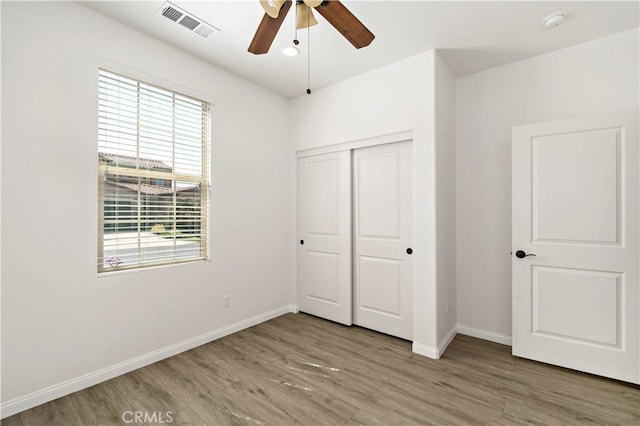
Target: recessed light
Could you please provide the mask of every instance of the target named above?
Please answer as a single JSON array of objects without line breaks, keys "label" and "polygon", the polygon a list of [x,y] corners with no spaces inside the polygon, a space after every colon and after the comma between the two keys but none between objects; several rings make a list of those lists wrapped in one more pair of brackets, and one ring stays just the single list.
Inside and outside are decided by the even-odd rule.
[{"label": "recessed light", "polygon": [[564,22],[566,15],[564,12],[556,12],[544,18],[542,22],[544,26],[548,29],[554,28],[558,26]]},{"label": "recessed light", "polygon": [[300,52],[298,48],[294,46],[287,46],[283,48],[282,47],[281,51],[285,56],[292,57],[299,55]]}]

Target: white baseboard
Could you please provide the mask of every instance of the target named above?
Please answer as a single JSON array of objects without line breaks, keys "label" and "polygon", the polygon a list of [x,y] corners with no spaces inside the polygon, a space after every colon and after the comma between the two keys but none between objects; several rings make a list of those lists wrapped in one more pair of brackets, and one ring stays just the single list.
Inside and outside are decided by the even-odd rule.
[{"label": "white baseboard", "polygon": [[457,327],[458,326],[454,325],[437,347],[432,347],[425,345],[419,343],[413,342],[412,347],[412,352],[421,355],[426,356],[433,359],[439,359],[445,351],[448,346],[455,337],[457,333]]},{"label": "white baseboard", "polygon": [[412,347],[412,352],[420,355],[428,357],[434,359],[438,359],[438,348],[432,347],[415,342],[413,342]]},{"label": "white baseboard", "polygon": [[438,346],[437,351],[437,359],[439,359],[445,351],[448,346],[455,337],[457,333],[458,330],[456,325],[454,325],[442,341]]},{"label": "white baseboard", "polygon": [[287,305],[280,308],[237,322],[206,333],[119,363],[94,371],[86,374],[5,402],[0,405],[0,418],[4,418],[72,393],[89,387],[167,358],[188,350],[261,323],[290,312],[297,312],[297,305]]},{"label": "white baseboard", "polygon": [[486,331],[458,325],[457,328],[458,333],[469,336],[478,338],[489,341],[506,345],[512,346],[512,337],[507,335],[500,334]]},{"label": "white baseboard", "polygon": [[455,325],[449,332],[437,347],[432,347],[418,343],[413,342],[412,347],[412,352],[434,359],[439,359],[445,351],[448,346],[455,337],[457,333],[485,340],[510,346],[512,345],[512,340],[511,336],[495,333],[458,325]]}]

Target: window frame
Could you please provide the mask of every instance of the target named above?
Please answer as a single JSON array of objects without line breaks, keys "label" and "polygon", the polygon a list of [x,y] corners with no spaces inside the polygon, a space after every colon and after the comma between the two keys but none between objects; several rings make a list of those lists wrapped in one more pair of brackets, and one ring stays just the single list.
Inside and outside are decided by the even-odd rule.
[{"label": "window frame", "polygon": [[[98,195],[98,232],[97,271],[99,277],[126,272],[136,272],[160,268],[172,267],[199,262],[209,262],[211,254],[210,246],[211,200],[211,146],[212,142],[211,119],[211,111],[216,99],[208,95],[124,66],[114,64],[109,61],[99,60],[96,71],[96,131],[96,147]],[[137,167],[133,168],[105,164],[100,160],[101,148],[99,110],[101,70],[109,73],[155,88],[202,103],[203,109],[203,142],[201,148],[202,175],[198,176],[182,173],[151,170]],[[200,185],[199,233],[200,237],[199,255],[182,259],[171,258],[164,261],[157,261],[146,263],[136,263],[132,265],[119,265],[115,267],[106,266],[104,255],[105,229],[105,210],[104,183],[108,173],[117,175],[165,181],[194,183]],[[180,207],[177,203],[177,191],[174,190],[172,204],[174,208],[174,227],[177,217],[176,210]],[[138,187],[137,193],[138,203],[134,207],[140,205],[141,197],[145,196]],[[143,217],[138,216],[137,227],[139,232]],[[176,239],[174,235],[172,253],[176,252]],[[146,159],[138,154],[136,156],[136,162]],[[140,145],[140,136],[137,135],[136,146]],[[140,236],[137,243],[140,244]]]}]

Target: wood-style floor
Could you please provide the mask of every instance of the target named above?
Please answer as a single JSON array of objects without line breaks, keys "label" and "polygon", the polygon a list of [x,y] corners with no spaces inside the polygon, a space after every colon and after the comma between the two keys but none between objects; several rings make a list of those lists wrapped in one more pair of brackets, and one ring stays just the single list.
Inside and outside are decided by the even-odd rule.
[{"label": "wood-style floor", "polygon": [[551,425],[640,425],[640,387],[513,357],[509,347],[465,336],[458,335],[439,361],[412,354],[409,342],[356,327],[347,327],[303,314],[288,314],[103,383],[2,420],[2,426],[17,425],[134,424],[136,412],[147,415],[147,422],[198,425],[270,425],[303,424],[357,425],[361,424],[400,425],[510,425],[528,424]]}]

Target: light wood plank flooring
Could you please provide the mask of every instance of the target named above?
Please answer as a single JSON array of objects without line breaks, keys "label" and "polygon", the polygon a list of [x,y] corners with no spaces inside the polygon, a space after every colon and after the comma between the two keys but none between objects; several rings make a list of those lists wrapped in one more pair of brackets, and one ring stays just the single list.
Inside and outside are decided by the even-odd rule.
[{"label": "light wood plank flooring", "polygon": [[461,335],[456,337],[439,361],[412,354],[409,342],[357,327],[347,327],[304,314],[288,314],[103,383],[2,420],[2,425],[97,425],[133,423],[135,412],[147,413],[147,424],[166,422],[189,425],[284,425],[288,424],[373,425],[514,425],[527,424],[550,425],[640,425],[640,387],[513,357],[509,347]]}]

